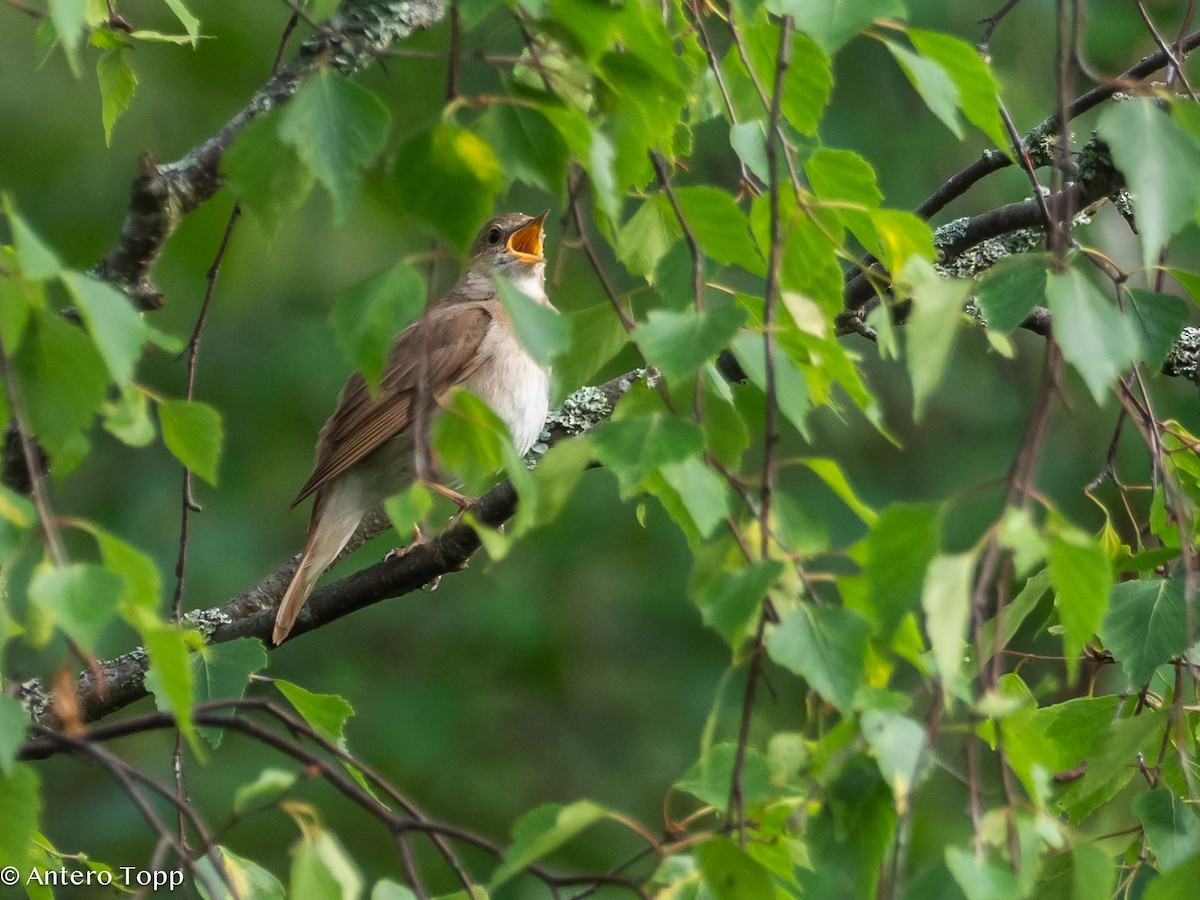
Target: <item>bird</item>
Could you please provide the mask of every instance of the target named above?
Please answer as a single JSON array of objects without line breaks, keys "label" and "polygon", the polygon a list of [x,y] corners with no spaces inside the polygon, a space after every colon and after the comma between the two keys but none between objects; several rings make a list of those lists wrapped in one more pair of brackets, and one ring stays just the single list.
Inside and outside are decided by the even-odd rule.
[{"label": "bird", "polygon": [[[316,582],[342,551],[365,515],[385,499],[410,485],[416,472],[417,433],[436,416],[439,400],[458,385],[484,401],[507,426],[517,451],[524,456],[540,436],[549,407],[550,368],[535,361],[523,347],[498,296],[495,276],[501,276],[538,304],[553,307],[545,291],[544,223],[549,210],[537,216],[509,212],[490,219],[480,230],[471,247],[468,267],[450,290],[435,301],[393,340],[377,392],[372,395],[361,373],[354,373],[343,387],[335,409],[318,434],[313,471],[292,504],[293,508],[311,495],[314,499],[306,540],[296,571],[278,607],[272,639],[275,646],[285,641]],[[425,484],[465,508],[473,501],[434,480]]]}]

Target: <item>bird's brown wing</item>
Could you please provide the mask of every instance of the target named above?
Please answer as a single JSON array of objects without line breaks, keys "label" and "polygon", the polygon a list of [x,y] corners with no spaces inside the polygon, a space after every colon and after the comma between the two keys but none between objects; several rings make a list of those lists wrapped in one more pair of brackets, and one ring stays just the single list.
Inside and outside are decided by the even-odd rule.
[{"label": "bird's brown wing", "polygon": [[423,353],[427,361],[427,388],[430,401],[471,376],[480,364],[479,347],[492,321],[492,315],[486,303],[468,302],[442,302],[430,308],[423,317],[400,334],[391,348],[378,393],[371,395],[360,373],[354,373],[342,390],[336,409],[321,431],[313,473],[293,502],[294,506],[344,472],[409,425],[418,376],[418,364]]}]

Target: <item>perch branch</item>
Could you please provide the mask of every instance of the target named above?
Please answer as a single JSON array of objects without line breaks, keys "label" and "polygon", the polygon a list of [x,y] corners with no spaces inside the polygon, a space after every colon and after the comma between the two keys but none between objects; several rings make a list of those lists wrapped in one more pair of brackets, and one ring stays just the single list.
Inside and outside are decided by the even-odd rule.
[{"label": "perch branch", "polygon": [[[449,527],[427,543],[419,545],[403,556],[372,565],[313,592],[291,633],[293,637],[312,631],[366,606],[414,591],[440,576],[459,571],[480,546],[480,538],[470,526],[460,523]],[[218,606],[187,613],[182,624],[198,629],[208,643],[219,643],[245,637],[265,639],[270,635],[278,602],[295,571],[296,559],[292,559],[235,597]],[[95,721],[147,695],[144,679],[149,659],[141,647],[99,664],[104,691],[91,671],[82,673],[75,684],[82,719]],[[534,448],[537,455],[564,437],[586,432],[608,418],[620,397],[638,380],[647,376],[644,370],[636,370],[597,386],[578,390],[547,421],[542,445]],[[504,481],[484,496],[472,515],[485,527],[496,527],[514,515],[518,498],[510,482]],[[45,725],[52,722],[48,687],[38,678],[20,684],[20,696],[34,718]],[[381,509],[369,515],[343,553],[343,557],[391,527]]]}]

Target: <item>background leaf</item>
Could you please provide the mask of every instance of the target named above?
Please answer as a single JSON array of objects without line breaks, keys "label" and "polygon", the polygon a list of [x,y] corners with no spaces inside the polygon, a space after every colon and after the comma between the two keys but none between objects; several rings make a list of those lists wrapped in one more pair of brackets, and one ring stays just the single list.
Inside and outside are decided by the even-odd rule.
[{"label": "background leaf", "polygon": [[375,94],[329,68],[323,67],[296,95],[282,112],[278,124],[279,137],[293,148],[312,174],[329,192],[333,205],[335,222],[343,222],[358,190],[361,170],[383,150],[390,123],[389,111]]}]

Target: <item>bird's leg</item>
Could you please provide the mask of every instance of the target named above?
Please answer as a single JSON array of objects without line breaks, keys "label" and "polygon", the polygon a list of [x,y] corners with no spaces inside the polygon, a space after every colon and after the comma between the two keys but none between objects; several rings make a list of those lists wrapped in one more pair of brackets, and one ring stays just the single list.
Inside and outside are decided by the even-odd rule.
[{"label": "bird's leg", "polygon": [[460,511],[464,512],[469,511],[475,507],[480,501],[479,497],[472,498],[462,494],[444,485],[434,481],[427,480],[423,483],[426,487],[443,496],[459,507]]}]

